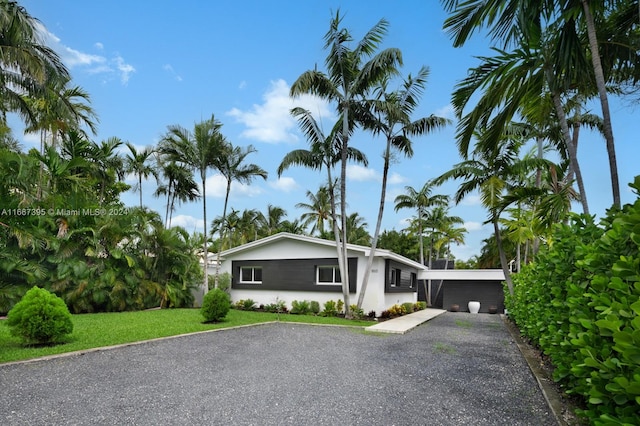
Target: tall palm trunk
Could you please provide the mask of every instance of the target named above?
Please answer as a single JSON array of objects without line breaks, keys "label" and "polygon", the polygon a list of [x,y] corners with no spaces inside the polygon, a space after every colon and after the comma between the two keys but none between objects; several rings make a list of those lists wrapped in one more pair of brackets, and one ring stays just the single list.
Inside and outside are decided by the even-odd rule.
[{"label": "tall palm trunk", "polygon": [[[218,288],[219,282],[220,260],[220,252],[222,248],[222,244],[225,225],[226,217],[226,213],[228,204],[228,200],[231,188],[231,179],[228,179],[227,182],[225,198],[223,209],[222,222],[220,228],[220,247],[217,251],[216,267],[215,272],[214,284],[215,288]],[[231,248],[231,241],[228,247]]]},{"label": "tall palm trunk", "polygon": [[[553,102],[560,125],[564,141],[568,151],[571,165],[575,174],[578,187],[580,194],[580,199],[583,209],[584,214],[589,215],[589,210],[586,192],[577,156],[577,149],[571,137],[567,120],[560,96],[557,90],[551,90]],[[545,73],[548,85],[553,89],[553,71],[547,66]]]},{"label": "tall palm trunk", "polygon": [[388,177],[390,150],[390,140],[388,137],[384,158],[384,162],[382,184],[381,194],[377,219],[376,226],[371,243],[371,247],[364,273],[362,284],[359,291],[360,291],[357,302],[357,306],[360,310],[362,306],[368,283],[376,249],[384,211],[384,202],[386,195],[386,188]]},{"label": "tall palm trunk", "polygon": [[584,12],[588,35],[595,78],[601,105],[603,118],[603,132],[605,137],[610,169],[613,200],[614,207],[621,208],[621,203],[619,181],[614,140],[610,111],[603,72],[593,16],[590,10],[589,5],[587,0],[581,0]]},{"label": "tall palm trunk", "polygon": [[138,181],[139,189],[138,187],[139,193],[139,200],[141,210],[143,208],[142,197],[142,174],[139,174],[138,177]]},{"label": "tall palm trunk", "polygon": [[497,216],[493,220],[494,230],[496,242],[498,248],[501,265],[505,278],[510,295],[513,296],[514,292],[513,281],[512,281],[503,245]]},{"label": "tall palm trunk", "polygon": [[203,198],[203,222],[204,220],[203,229],[204,234],[203,245],[203,259],[204,263],[203,270],[204,268],[203,290],[205,294],[208,292],[208,258],[207,235],[207,230],[206,197],[206,178],[205,174],[201,173],[202,186],[203,190],[202,194]]},{"label": "tall palm trunk", "polygon": [[[341,243],[339,247],[339,262],[342,257],[343,268],[341,275],[345,314],[346,318],[351,318],[349,298],[349,276],[347,256],[347,232],[346,195],[346,177],[347,153],[349,132],[348,125],[348,112],[349,104],[346,100],[343,111],[343,122],[342,137],[343,143],[341,149],[341,170],[340,193],[341,229]],[[344,93],[349,94],[347,87],[344,87]]]}]

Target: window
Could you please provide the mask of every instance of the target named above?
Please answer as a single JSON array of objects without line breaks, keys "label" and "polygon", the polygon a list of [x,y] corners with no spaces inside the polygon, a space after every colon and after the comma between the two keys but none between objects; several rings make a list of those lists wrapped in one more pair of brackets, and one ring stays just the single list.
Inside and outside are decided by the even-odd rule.
[{"label": "window", "polygon": [[260,267],[247,266],[247,267],[244,266],[240,268],[240,283],[262,283],[262,268]]},{"label": "window", "polygon": [[341,278],[340,271],[338,266],[333,265],[331,266],[318,266],[316,270],[316,280],[317,284],[341,284]]},{"label": "window", "polygon": [[411,273],[411,277],[410,286],[412,288],[416,288],[417,284],[417,274],[415,273]]},{"label": "window", "polygon": [[401,272],[400,269],[392,268],[390,268],[389,283],[390,286],[393,287],[400,286],[401,284],[400,276]]}]

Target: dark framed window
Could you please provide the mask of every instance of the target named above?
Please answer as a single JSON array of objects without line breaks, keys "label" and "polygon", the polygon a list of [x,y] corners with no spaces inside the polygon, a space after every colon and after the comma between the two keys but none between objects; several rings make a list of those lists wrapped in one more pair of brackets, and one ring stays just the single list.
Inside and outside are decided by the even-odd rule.
[{"label": "dark framed window", "polygon": [[396,268],[390,268],[389,271],[389,285],[392,287],[396,287],[401,285],[401,270]]},{"label": "dark framed window", "polygon": [[250,266],[242,266],[240,269],[240,283],[251,283],[258,284],[262,283],[262,267]]},{"label": "dark framed window", "polygon": [[316,280],[317,284],[324,285],[332,285],[341,283],[341,279],[340,270],[338,266],[334,265],[321,265],[316,267]]}]

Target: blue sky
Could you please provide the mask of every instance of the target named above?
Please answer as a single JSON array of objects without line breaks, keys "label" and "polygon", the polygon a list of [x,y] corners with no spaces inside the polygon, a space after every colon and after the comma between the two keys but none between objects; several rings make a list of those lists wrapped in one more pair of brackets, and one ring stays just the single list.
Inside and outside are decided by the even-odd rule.
[{"label": "blue sky", "polygon": [[[438,1],[206,1],[48,0],[24,0],[20,3],[46,26],[47,42],[58,52],[72,72],[73,83],[87,91],[100,120],[96,142],[116,136],[139,147],[157,144],[169,125],[178,124],[191,130],[194,124],[213,115],[223,123],[222,133],[235,145],[252,145],[259,151],[247,158],[269,172],[268,181],[256,180],[249,186],[233,185],[229,207],[239,210],[256,209],[265,212],[269,203],[285,208],[291,220],[303,214],[294,204],[307,201],[306,190],[315,192],[324,181],[324,174],[294,167],[278,178],[276,170],[284,155],[294,149],[308,147],[288,111],[294,106],[302,106],[320,114],[328,123],[333,115],[333,107],[308,97],[291,101],[287,94],[290,86],[301,73],[316,66],[324,70],[323,38],[333,12],[339,8],[356,41],[382,17],[391,23],[382,47],[398,47],[404,55],[403,75],[417,72],[423,64],[431,69],[428,84],[415,118],[432,114],[453,118],[449,100],[455,84],[465,76],[468,68],[479,64],[475,56],[490,54],[487,41],[480,37],[455,50],[441,26],[446,16]],[[402,230],[413,211],[394,212],[393,199],[409,185],[417,189],[460,161],[455,144],[455,124],[414,141],[414,155],[411,159],[399,158],[392,168],[382,229]],[[349,167],[347,200],[350,212],[356,211],[367,220],[369,232],[373,233],[379,204],[383,141],[359,131],[350,142],[369,156],[369,167]],[[592,213],[602,215],[612,202],[608,166],[603,138],[583,130],[579,154]],[[639,111],[627,101],[612,100],[612,110],[623,202],[631,202],[634,198],[627,185],[638,172],[637,161],[639,150],[635,130]],[[452,248],[454,255],[464,260],[480,252],[481,241],[492,233],[491,227],[483,224],[487,215],[472,195],[450,211],[464,219],[468,232],[465,244]],[[191,231],[202,229],[202,206],[199,202],[179,205],[172,221]],[[224,192],[221,178],[211,171],[207,186],[208,221],[221,214]],[[152,197],[156,181],[143,182],[143,203],[164,215],[165,200]],[[15,135],[27,149],[38,144],[37,135],[22,135],[14,125]],[[454,194],[457,183],[450,182],[437,189],[435,193]],[[124,193],[122,201],[131,206],[138,204],[137,193]],[[599,105],[593,105],[593,113],[600,113]]]}]

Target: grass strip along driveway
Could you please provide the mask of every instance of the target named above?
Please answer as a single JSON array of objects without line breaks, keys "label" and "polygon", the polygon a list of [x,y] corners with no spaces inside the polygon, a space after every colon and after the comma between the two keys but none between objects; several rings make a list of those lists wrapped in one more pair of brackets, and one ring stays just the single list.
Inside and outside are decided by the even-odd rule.
[{"label": "grass strip along driveway", "polygon": [[10,330],[5,321],[0,321],[0,363],[23,360],[64,353],[129,343],[204,331],[277,321],[359,326],[367,326],[373,323],[369,321],[346,320],[342,318],[256,312],[250,311],[230,310],[224,321],[212,324],[204,324],[199,309],[164,309],[146,311],[73,315],[74,331],[63,344],[48,346],[24,346],[20,339],[11,336]]}]

